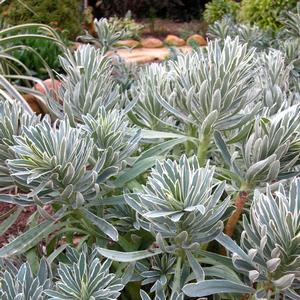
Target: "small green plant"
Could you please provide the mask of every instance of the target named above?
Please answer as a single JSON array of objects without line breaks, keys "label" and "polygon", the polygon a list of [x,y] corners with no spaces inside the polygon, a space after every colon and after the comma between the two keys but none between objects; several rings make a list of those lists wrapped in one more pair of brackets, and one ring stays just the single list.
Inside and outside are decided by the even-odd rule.
[{"label": "small green plant", "polygon": [[266,29],[270,28],[277,31],[282,27],[282,24],[280,18],[282,11],[291,9],[295,7],[297,3],[297,0],[281,0],[277,1],[269,0],[242,0],[241,7],[239,17],[244,22],[257,25],[261,28]]},{"label": "small green plant", "polygon": [[221,19],[226,15],[230,15],[234,17],[234,19],[237,15],[239,8],[239,3],[238,3],[233,0],[213,0],[205,5],[204,18],[208,23],[213,23]]},{"label": "small green plant", "polygon": [[61,299],[74,299],[79,300],[84,299],[107,300],[105,299],[115,300],[119,297],[120,293],[124,286],[121,278],[116,278],[115,274],[110,273],[109,269],[112,263],[111,261],[107,260],[103,262],[97,256],[97,251],[90,251],[84,244],[83,251],[79,252],[68,246],[67,253],[67,263],[60,263],[58,269],[59,280],[55,283],[55,288],[45,290],[45,294],[52,300]]},{"label": "small green plant", "polygon": [[[17,47],[16,51],[12,52],[13,57],[20,61],[24,65],[30,70],[31,75],[37,77],[41,79],[45,79],[49,78],[49,74],[44,62],[46,62],[49,68],[54,70],[59,71],[61,67],[59,61],[58,56],[63,53],[63,48],[59,45],[53,41],[45,39],[34,39],[25,37],[24,39],[21,38],[14,42],[11,46]],[[25,33],[30,34],[43,34],[38,28]],[[68,41],[62,37],[63,42],[67,47]],[[34,49],[38,55],[34,55],[29,49]]]},{"label": "small green plant", "polygon": [[241,42],[247,43],[248,47],[254,47],[258,50],[263,50],[270,46],[273,40],[273,35],[269,31],[267,32],[261,29],[255,25],[251,26],[244,24],[236,23],[232,16],[224,16],[222,19],[210,25],[209,24],[207,35],[211,40],[218,39],[225,40],[229,36],[232,38],[238,36]]},{"label": "small green plant", "polygon": [[1,299],[6,300],[18,299],[23,300],[31,299],[36,300],[45,300],[48,298],[45,294],[45,290],[52,288],[53,281],[52,283],[53,278],[51,270],[49,265],[46,259],[42,258],[39,265],[38,269],[37,274],[33,274],[31,266],[27,263],[23,263],[19,268],[13,264],[13,262],[3,260],[0,264],[1,265],[0,280],[0,293]]},{"label": "small green plant", "polygon": [[8,24],[14,25],[18,25],[26,23],[42,23],[64,32],[68,38],[75,38],[81,31],[81,18],[79,9],[80,5],[78,0],[49,1],[45,0],[38,1],[32,0],[18,0],[14,1],[6,1],[2,6],[1,14],[5,19]]},{"label": "small green plant", "polygon": [[53,98],[49,98],[49,105],[58,116],[62,116],[62,105],[69,116],[70,120],[74,122],[82,121],[82,116],[88,114],[95,116],[99,110],[100,106],[104,106],[108,109],[114,108],[120,100],[121,96],[119,92],[120,88],[112,78],[113,67],[111,58],[105,56],[101,49],[96,49],[90,45],[83,45],[73,53],[69,51],[59,58],[63,69],[66,74],[61,76],[62,86],[59,91],[60,99],[64,99],[63,103],[59,103]]},{"label": "small green plant", "polygon": [[99,48],[105,53],[113,48],[119,41],[127,39],[131,37],[132,33],[128,27],[123,28],[122,27],[120,31],[120,25],[117,21],[111,22],[105,18],[98,19],[100,20],[95,19],[94,22],[95,31],[96,37],[92,36],[90,33],[86,32],[85,35],[79,36],[78,39],[84,42],[93,44]]},{"label": "small green plant", "polygon": [[112,17],[110,17],[108,21],[113,25],[115,26],[116,30],[120,31],[125,30],[127,33],[128,31],[128,38],[139,39],[141,32],[144,26],[137,23],[136,23],[134,19],[132,19],[131,11],[128,11],[125,16],[124,18]]}]

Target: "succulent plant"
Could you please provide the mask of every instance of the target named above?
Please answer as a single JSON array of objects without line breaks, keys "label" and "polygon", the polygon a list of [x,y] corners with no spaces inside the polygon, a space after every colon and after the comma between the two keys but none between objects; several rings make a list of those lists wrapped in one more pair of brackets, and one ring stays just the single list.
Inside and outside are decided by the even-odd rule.
[{"label": "succulent plant", "polygon": [[56,113],[58,117],[63,118],[63,113],[67,114],[72,122],[82,122],[82,115],[89,114],[95,116],[100,106],[104,106],[108,109],[113,108],[121,100],[118,86],[113,79],[112,75],[113,69],[111,58],[104,55],[100,50],[96,50],[93,46],[88,45],[79,47],[74,53],[67,52],[65,56],[60,58],[61,64],[66,74],[61,76],[62,81],[62,85],[59,91],[59,97],[62,103],[50,97],[49,102],[51,108]]},{"label": "succulent plant", "polygon": [[124,161],[137,149],[140,136],[139,131],[131,127],[124,111],[114,110],[107,112],[104,106],[99,108],[98,114],[94,117],[91,115],[83,116],[84,125],[83,129],[92,139],[95,145],[92,155],[95,161],[96,162],[104,152],[107,153],[106,161],[107,159],[110,164],[116,166]]},{"label": "succulent plant", "polygon": [[60,263],[58,269],[58,280],[55,285],[55,288],[46,290],[45,292],[48,297],[53,300],[64,299],[69,299],[88,300],[92,299],[99,300],[115,300],[119,297],[120,292],[123,288],[122,280],[117,278],[114,274],[110,273],[109,269],[112,262],[108,260],[102,262],[97,256],[97,251],[95,250],[91,252],[85,245],[80,253],[73,248],[67,247],[67,253],[68,263]]},{"label": "succulent plant", "polygon": [[272,182],[285,174],[291,171],[293,167],[297,162],[299,157],[297,151],[293,151],[293,146],[298,145],[300,141],[299,137],[298,106],[293,112],[283,112],[269,119],[263,119],[255,123],[253,132],[242,147],[243,163],[247,171],[245,177],[247,182],[255,182],[259,183],[266,182]]},{"label": "succulent plant", "polygon": [[109,23],[115,25],[117,31],[118,30],[120,31],[124,30],[127,32],[128,38],[134,38],[138,39],[142,30],[144,27],[143,25],[136,23],[134,19],[133,20],[131,11],[128,11],[124,17],[125,18],[119,18],[115,16],[108,19]]},{"label": "succulent plant", "polygon": [[30,263],[24,263],[18,268],[13,264],[9,262],[2,261],[1,265],[0,282],[0,294],[2,300],[45,300],[49,298],[45,294],[45,290],[52,287],[52,273],[50,268],[45,258],[41,259],[38,271],[36,275],[34,275],[29,264]]},{"label": "succulent plant", "polygon": [[258,27],[254,25],[251,26],[247,24],[242,24],[236,23],[234,19],[229,15],[225,15],[222,19],[215,22],[209,26],[208,30],[208,34],[209,38],[213,40],[217,39],[224,40],[228,37],[234,38],[234,37],[238,36],[241,43],[247,43],[249,48],[254,47],[258,50],[263,50],[271,44],[272,36],[267,32],[265,32]]},{"label": "succulent plant", "polygon": [[87,32],[86,34],[79,37],[80,40],[84,42],[93,44],[99,48],[105,53],[113,48],[119,41],[130,38],[132,34],[131,30],[129,30],[126,27],[121,29],[120,28],[118,23],[114,21],[111,22],[105,18],[98,19],[94,19],[94,25],[96,38]]},{"label": "succulent plant", "polygon": [[152,64],[139,69],[138,78],[131,87],[130,92],[130,96],[132,97],[132,101],[137,101],[130,116],[136,124],[149,129],[156,130],[163,128],[165,126],[169,126],[167,120],[170,115],[166,109],[157,101],[157,93],[165,97],[171,94],[172,90],[172,86],[168,80],[172,75],[166,64]]},{"label": "succulent plant", "polygon": [[83,136],[82,130],[70,126],[68,120],[61,122],[55,122],[53,126],[46,119],[43,122],[33,127],[24,128],[22,135],[15,138],[15,145],[11,147],[16,156],[15,159],[8,160],[8,165],[14,179],[21,188],[31,192],[28,196],[30,197],[42,195],[41,199],[46,203],[53,200],[76,206],[80,206],[88,198],[95,196],[97,188],[97,168],[89,171],[87,169],[89,165],[88,161],[93,147],[93,143]]},{"label": "succulent plant", "polygon": [[211,42],[206,49],[200,48],[199,52],[196,52],[189,55],[183,55],[176,61],[169,63],[169,68],[173,71],[172,81],[173,91],[168,96],[162,95],[157,95],[157,101],[161,103],[167,110],[179,120],[186,125],[186,133],[198,139],[198,148],[196,151],[201,166],[205,165],[208,151],[210,147],[212,136],[215,130],[228,131],[241,126],[249,122],[253,115],[259,111],[259,104],[250,109],[245,114],[245,110],[251,102],[252,103],[257,95],[257,92],[253,89],[255,69],[254,64],[254,50],[247,50],[247,45],[240,44],[238,38],[234,39],[226,38],[223,48],[219,41]]},{"label": "succulent plant", "polygon": [[8,100],[0,102],[0,140],[1,138],[0,147],[0,186],[3,188],[8,188],[14,185],[14,183],[10,175],[6,161],[7,159],[11,159],[15,158],[15,154],[10,147],[14,145],[14,137],[22,134],[24,127],[36,124],[40,121],[40,118],[34,115],[31,115],[24,111],[24,109],[15,101],[9,98]]},{"label": "succulent plant", "polygon": [[152,289],[151,287],[150,292],[152,292],[156,291],[158,286],[160,285],[164,286],[170,283],[170,279],[174,273],[175,272],[174,267],[175,267],[176,257],[166,254],[161,255],[163,256],[157,256],[153,257],[149,271],[145,266],[140,267],[140,276],[143,278],[142,285],[153,284]]},{"label": "succulent plant", "polygon": [[243,222],[244,230],[241,237],[241,248],[248,254],[249,260],[245,262],[236,252],[232,257],[235,268],[246,275],[250,283],[256,283],[258,287],[256,294],[258,298],[278,299],[283,296],[289,299],[298,299],[299,295],[297,291],[300,287],[299,269],[300,247],[299,238],[300,219],[299,215],[300,203],[300,195],[299,193],[300,183],[299,179],[294,179],[287,192],[282,184],[274,194],[268,187],[266,194],[257,191],[254,195],[254,200],[251,207],[249,218],[244,215]]},{"label": "succulent plant", "polygon": [[160,234],[164,239],[176,239],[178,236],[178,242],[184,243],[178,247],[188,248],[195,244],[207,242],[215,238],[223,229],[223,224],[222,220],[228,206],[229,198],[220,203],[220,199],[224,191],[225,183],[220,182],[216,183],[213,182],[213,170],[208,165],[204,168],[200,168],[197,158],[194,155],[189,162],[186,156],[182,156],[178,162],[169,160],[162,162],[157,162],[148,179],[147,185],[143,187],[142,191],[132,194],[126,196],[126,202],[140,215],[141,221],[141,226],[148,230],[152,231],[156,234]]}]

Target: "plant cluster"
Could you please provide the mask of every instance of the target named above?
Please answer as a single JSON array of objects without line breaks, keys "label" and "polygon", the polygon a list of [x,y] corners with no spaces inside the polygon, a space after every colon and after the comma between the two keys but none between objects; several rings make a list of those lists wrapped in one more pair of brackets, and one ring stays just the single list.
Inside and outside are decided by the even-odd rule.
[{"label": "plant cluster", "polygon": [[236,2],[232,0],[213,0],[205,5],[204,18],[208,23],[213,23],[218,20],[222,19],[222,17],[226,15],[230,15],[236,18],[238,12],[240,7],[239,3]]},{"label": "plant cluster", "polygon": [[115,19],[111,21],[106,18],[98,19],[94,19],[94,26],[95,34],[93,35],[86,31],[84,35],[78,37],[79,40],[86,43],[93,43],[96,47],[101,48],[105,52],[112,49],[119,41],[128,39],[128,38],[132,37],[134,33],[131,26],[127,26],[120,28],[120,23]]},{"label": "plant cluster", "polygon": [[256,28],[232,38],[231,25],[238,32],[245,28],[234,23],[216,23],[225,35],[188,54],[179,54],[160,64],[150,64],[130,72],[121,68],[106,52],[124,33],[109,27],[106,19],[99,20],[99,29],[110,38],[98,40],[98,49],[91,45],[85,45],[74,51],[67,51],[58,58],[65,73],[60,75],[61,86],[56,94],[48,90],[46,103],[50,114],[42,118],[35,116],[13,86],[0,75],[0,154],[1,202],[16,204],[16,210],[0,224],[1,234],[15,222],[23,207],[34,205],[37,209],[30,218],[27,230],[15,237],[0,249],[0,295],[2,299],[111,299],[134,299],[177,300],[208,297],[212,299],[279,299],[300,300],[300,123],[299,119],[300,105],[299,70],[290,48],[281,46],[299,39],[300,11],[294,10],[284,16],[285,26],[280,34],[286,41],[270,42],[265,47],[254,48]]},{"label": "plant cluster", "polygon": [[269,48],[277,49],[284,53],[285,65],[293,64],[293,70],[292,72],[295,77],[295,82],[298,81],[300,68],[299,69],[300,61],[300,36],[299,27],[300,5],[299,1],[296,7],[293,11],[286,11],[282,12],[280,20],[284,26],[275,34],[271,31],[264,31],[257,26],[253,26],[237,23],[234,20],[231,16],[226,16],[222,19],[209,26],[208,33],[208,37],[213,40],[216,39],[224,40],[228,36],[233,37],[231,38],[238,36],[241,42],[247,43],[249,48],[254,47],[259,51],[264,51]]},{"label": "plant cluster", "polygon": [[290,11],[294,9],[297,3],[297,0],[280,0],[276,1],[270,0],[243,0],[239,3],[231,0],[213,0],[205,5],[204,17],[207,22],[211,24],[227,16],[231,16],[235,20],[241,22],[246,25],[256,26],[261,29],[267,31],[274,31],[276,32],[284,27],[281,19],[283,11]]},{"label": "plant cluster", "polygon": [[129,33],[129,38],[138,39],[140,35],[143,28],[143,25],[141,25],[135,22],[133,18],[132,20],[132,14],[129,10],[123,18],[115,17],[117,16],[111,17],[109,18],[109,22],[113,24],[115,24],[116,30],[121,31],[124,29],[125,30]]},{"label": "plant cluster", "polygon": [[270,0],[243,0],[241,4],[240,19],[252,25],[255,24],[261,28],[266,29],[270,28],[276,30],[283,26],[280,20],[280,16],[283,10],[290,10],[294,8],[297,4],[297,0],[280,0],[276,1]]},{"label": "plant cluster", "polygon": [[78,0],[56,0],[52,1],[42,0],[9,0],[1,4],[1,16],[5,18],[6,22],[11,25],[20,25],[26,23],[41,23],[47,25],[66,33],[64,34],[69,38],[75,38],[81,31],[80,4]]},{"label": "plant cluster", "polygon": [[29,76],[48,73],[48,77],[52,72],[50,68],[55,66],[58,58],[49,57],[49,50],[54,49],[54,54],[60,54],[64,46],[64,45],[58,33],[50,27],[42,24],[27,24],[15,26],[9,26],[5,21],[0,27],[0,67],[1,75],[17,75],[21,76],[25,74]]}]

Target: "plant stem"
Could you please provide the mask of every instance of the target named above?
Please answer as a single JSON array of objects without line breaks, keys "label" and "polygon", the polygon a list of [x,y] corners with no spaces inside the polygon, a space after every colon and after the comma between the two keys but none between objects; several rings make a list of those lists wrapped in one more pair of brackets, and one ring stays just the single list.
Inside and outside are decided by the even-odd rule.
[{"label": "plant stem", "polygon": [[211,138],[210,135],[204,135],[200,140],[198,148],[197,158],[198,156],[199,163],[201,167],[205,166],[205,165],[207,158],[207,154],[209,147]]},{"label": "plant stem", "polygon": [[[189,140],[185,142],[185,149],[186,155],[190,156],[191,152],[195,149],[195,144],[191,141]],[[190,124],[188,124],[187,127],[187,135],[190,137],[195,137],[197,132],[197,128],[194,128],[194,126]]]},{"label": "plant stem", "polygon": [[225,227],[225,234],[226,234],[231,237],[232,237],[235,231],[236,226],[238,222],[243,211],[245,205],[248,199],[249,193],[248,191],[240,191],[237,196],[236,199],[235,204],[236,208],[235,210],[229,218]]},{"label": "plant stem", "polygon": [[180,289],[181,275],[181,269],[182,257],[180,254],[177,258],[177,261],[175,269],[174,279],[172,289],[172,295],[176,292],[180,293]]}]

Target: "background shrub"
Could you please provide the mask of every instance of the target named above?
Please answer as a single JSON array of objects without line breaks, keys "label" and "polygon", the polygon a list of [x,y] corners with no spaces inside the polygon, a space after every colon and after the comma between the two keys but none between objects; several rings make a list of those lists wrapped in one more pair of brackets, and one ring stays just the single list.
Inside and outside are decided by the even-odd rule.
[{"label": "background shrub", "polygon": [[103,17],[109,17],[113,15],[124,16],[128,10],[132,11],[134,18],[155,17],[175,19],[187,21],[193,18],[199,18],[204,8],[205,3],[209,0],[143,0],[104,0],[100,2],[96,0],[90,0],[88,4],[94,7],[94,12],[97,18]]},{"label": "background shrub", "polygon": [[[47,70],[41,58],[46,62],[50,68],[57,71],[61,71],[61,67],[59,61],[58,56],[62,54],[62,49],[59,45],[54,42],[50,40],[44,39],[20,38],[11,45],[12,46],[23,45],[24,47],[18,49],[13,52],[14,57],[16,58],[25,65],[26,65],[31,72],[31,74],[41,79],[45,79],[49,77],[48,71]],[[38,29],[33,29],[27,32],[33,34],[42,34]],[[38,57],[37,55],[33,55],[32,51],[28,50],[28,46],[33,49],[42,57]],[[66,45],[68,44],[68,41],[62,37]]]},{"label": "background shrub", "polygon": [[241,4],[240,16],[241,20],[248,23],[257,25],[262,28],[266,29],[268,28],[277,29],[281,28],[280,15],[283,10],[287,10],[295,7],[298,0],[243,0]]},{"label": "background shrub", "polygon": [[4,3],[1,14],[5,19],[8,24],[13,25],[28,23],[44,23],[62,31],[66,31],[68,38],[74,38],[81,32],[80,4],[81,0],[29,0],[15,1],[11,0]]},{"label": "background shrub", "polygon": [[233,16],[235,18],[239,9],[239,3],[236,2],[231,0],[212,0],[212,1],[206,4],[205,7],[204,17],[205,19],[208,23],[212,23],[222,18],[224,15],[229,14]]}]

